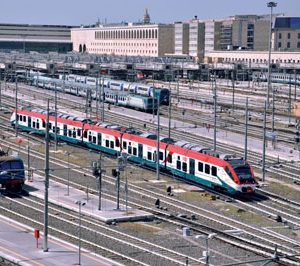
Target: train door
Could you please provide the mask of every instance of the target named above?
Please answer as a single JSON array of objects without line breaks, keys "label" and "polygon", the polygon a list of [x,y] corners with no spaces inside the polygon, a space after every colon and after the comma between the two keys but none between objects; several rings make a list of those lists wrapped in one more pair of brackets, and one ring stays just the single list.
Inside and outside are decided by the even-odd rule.
[{"label": "train door", "polygon": [[138,157],[142,158],[143,156],[143,145],[142,144],[138,144]]},{"label": "train door", "polygon": [[32,117],[28,116],[28,126],[30,129],[31,125],[31,118]]},{"label": "train door", "polygon": [[63,135],[66,136],[67,136],[67,130],[68,132],[67,128],[67,125],[63,125]]},{"label": "train door", "polygon": [[100,146],[102,145],[102,140],[101,133],[98,133],[97,136],[97,145]]},{"label": "train door", "polygon": [[190,159],[189,162],[189,172],[191,175],[195,175],[195,160],[194,159]]}]

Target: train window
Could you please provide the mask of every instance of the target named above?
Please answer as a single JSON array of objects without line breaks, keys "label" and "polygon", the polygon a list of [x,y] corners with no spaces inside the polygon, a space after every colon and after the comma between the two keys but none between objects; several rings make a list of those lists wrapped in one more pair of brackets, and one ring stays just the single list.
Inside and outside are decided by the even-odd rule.
[{"label": "train window", "polygon": [[132,146],[128,146],[128,153],[131,154],[132,154]]},{"label": "train window", "polygon": [[106,140],[105,142],[105,146],[108,147],[109,147],[109,140]]},{"label": "train window", "polygon": [[205,172],[206,174],[210,174],[210,165],[206,164],[205,165]]},{"label": "train window", "polygon": [[53,128],[52,127],[52,123],[49,123],[49,129]]},{"label": "train window", "polygon": [[94,143],[96,143],[97,139],[96,140],[96,136],[93,136],[92,141]]},{"label": "train window", "polygon": [[32,127],[35,128],[36,126],[36,122],[33,121]]},{"label": "train window", "polygon": [[147,153],[147,158],[148,160],[152,160],[152,153],[150,152]]},{"label": "train window", "polygon": [[232,180],[234,180],[233,176],[229,168],[227,167],[226,166],[225,171],[229,176]]},{"label": "train window", "polygon": [[79,136],[80,138],[81,134],[81,129],[77,129],[77,136]]},{"label": "train window", "polygon": [[211,172],[212,176],[217,176],[217,167],[213,166],[212,165]]},{"label": "train window", "polygon": [[19,122],[20,118],[20,117],[17,113],[17,119]]},{"label": "train window", "polygon": [[114,145],[115,147],[114,142],[114,141],[110,141],[110,148],[114,149]]},{"label": "train window", "polygon": [[181,161],[177,161],[176,166],[177,169],[180,170],[181,170]]},{"label": "train window", "polygon": [[127,142],[123,141],[123,149],[127,149]]},{"label": "train window", "polygon": [[171,163],[172,163],[172,155],[170,154],[168,154],[168,162]]},{"label": "train window", "polygon": [[199,172],[203,172],[203,163],[202,162],[198,162],[198,170]]},{"label": "train window", "polygon": [[121,146],[120,145],[119,139],[116,139],[115,142],[115,146],[117,147]]},{"label": "train window", "polygon": [[46,127],[46,123],[43,119],[42,126],[44,129]]},{"label": "train window", "polygon": [[87,138],[87,131],[84,131],[84,138]]},{"label": "train window", "polygon": [[182,170],[185,172],[187,172],[187,163],[183,162],[182,165]]},{"label": "train window", "polygon": [[72,134],[73,138],[76,138],[76,130],[73,130]]},{"label": "train window", "polygon": [[133,155],[137,155],[137,148],[135,146],[133,149]]},{"label": "train window", "polygon": [[[72,135],[72,131],[70,130],[68,130],[68,137],[71,137]],[[90,137],[90,136],[89,135],[89,137]]]},{"label": "train window", "polygon": [[23,117],[23,122],[26,122],[26,116]]},{"label": "train window", "polygon": [[40,127],[40,123],[38,121],[36,125],[37,127],[38,130]]},{"label": "train window", "polygon": [[163,156],[163,152],[159,152],[159,160],[163,160],[164,159]]},{"label": "train window", "polygon": [[22,120],[23,122],[23,116],[21,115],[19,117],[21,122]]}]

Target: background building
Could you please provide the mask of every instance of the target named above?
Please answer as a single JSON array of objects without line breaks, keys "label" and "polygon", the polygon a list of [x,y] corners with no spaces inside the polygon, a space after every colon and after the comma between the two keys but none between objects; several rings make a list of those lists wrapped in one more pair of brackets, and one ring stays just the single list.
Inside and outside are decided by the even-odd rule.
[{"label": "background building", "polygon": [[300,17],[277,17],[275,20],[275,24],[273,29],[274,49],[274,50],[283,51],[300,51]]},{"label": "background building", "polygon": [[174,25],[154,24],[139,24],[127,23],[129,24],[105,25],[100,25],[96,27],[88,28],[74,28],[71,32],[71,37],[74,51],[81,52],[85,52],[97,54],[126,55],[131,56],[148,56],[153,57],[162,56],[168,53],[174,53]]},{"label": "background building", "polygon": [[18,24],[0,24],[0,50],[19,50],[25,52],[31,51],[44,52],[50,52],[48,51],[63,53],[70,51],[72,51],[71,32],[71,26],[53,25],[40,25]]}]

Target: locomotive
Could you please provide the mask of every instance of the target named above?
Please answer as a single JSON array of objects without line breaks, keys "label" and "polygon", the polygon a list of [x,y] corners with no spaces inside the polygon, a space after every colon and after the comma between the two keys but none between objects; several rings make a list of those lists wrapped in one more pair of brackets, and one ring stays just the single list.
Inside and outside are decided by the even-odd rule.
[{"label": "locomotive", "polygon": [[[159,159],[159,167],[164,171],[169,172],[183,179],[206,186],[213,189],[231,194],[252,194],[255,190],[257,185],[251,165],[241,157],[227,154],[220,154],[208,148],[182,140],[176,141],[169,138],[161,138],[159,144],[159,153],[157,156],[157,136],[154,134],[139,132],[135,130],[124,128],[120,126],[98,123],[89,119],[66,115],[59,114],[57,117],[57,129],[54,125],[55,118],[50,112],[49,119],[50,128],[49,133],[53,136],[57,131],[57,137],[63,141],[81,145],[113,155],[117,156],[124,153],[128,156],[128,160],[154,168],[155,168]],[[16,119],[18,119],[18,127],[26,131],[30,131],[39,134],[45,134],[46,122],[46,111],[40,110],[27,108],[14,111],[10,119],[12,126],[16,126]]]},{"label": "locomotive", "polygon": [[13,156],[10,156],[4,152],[0,149],[0,184],[2,188],[4,188],[9,191],[19,192],[22,191],[22,188],[25,182],[25,174],[23,162],[21,158]]}]

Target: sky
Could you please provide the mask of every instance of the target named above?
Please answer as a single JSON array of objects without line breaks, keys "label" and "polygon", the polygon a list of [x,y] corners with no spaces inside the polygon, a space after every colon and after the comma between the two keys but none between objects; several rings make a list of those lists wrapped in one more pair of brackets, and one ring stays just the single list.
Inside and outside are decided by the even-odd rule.
[{"label": "sky", "polygon": [[[270,8],[267,7],[267,1],[263,0],[80,0],[2,0],[0,7],[0,23],[11,23],[72,25],[76,26],[93,24],[99,20],[101,22],[116,23],[124,21],[129,22],[137,22],[142,20],[145,8],[148,8],[152,23],[172,23],[176,21],[186,21],[197,15],[199,19],[216,19],[234,15],[253,14],[261,15],[270,13]],[[274,13],[284,13],[288,16],[300,16],[300,0],[277,0],[277,7],[274,9]]]}]

